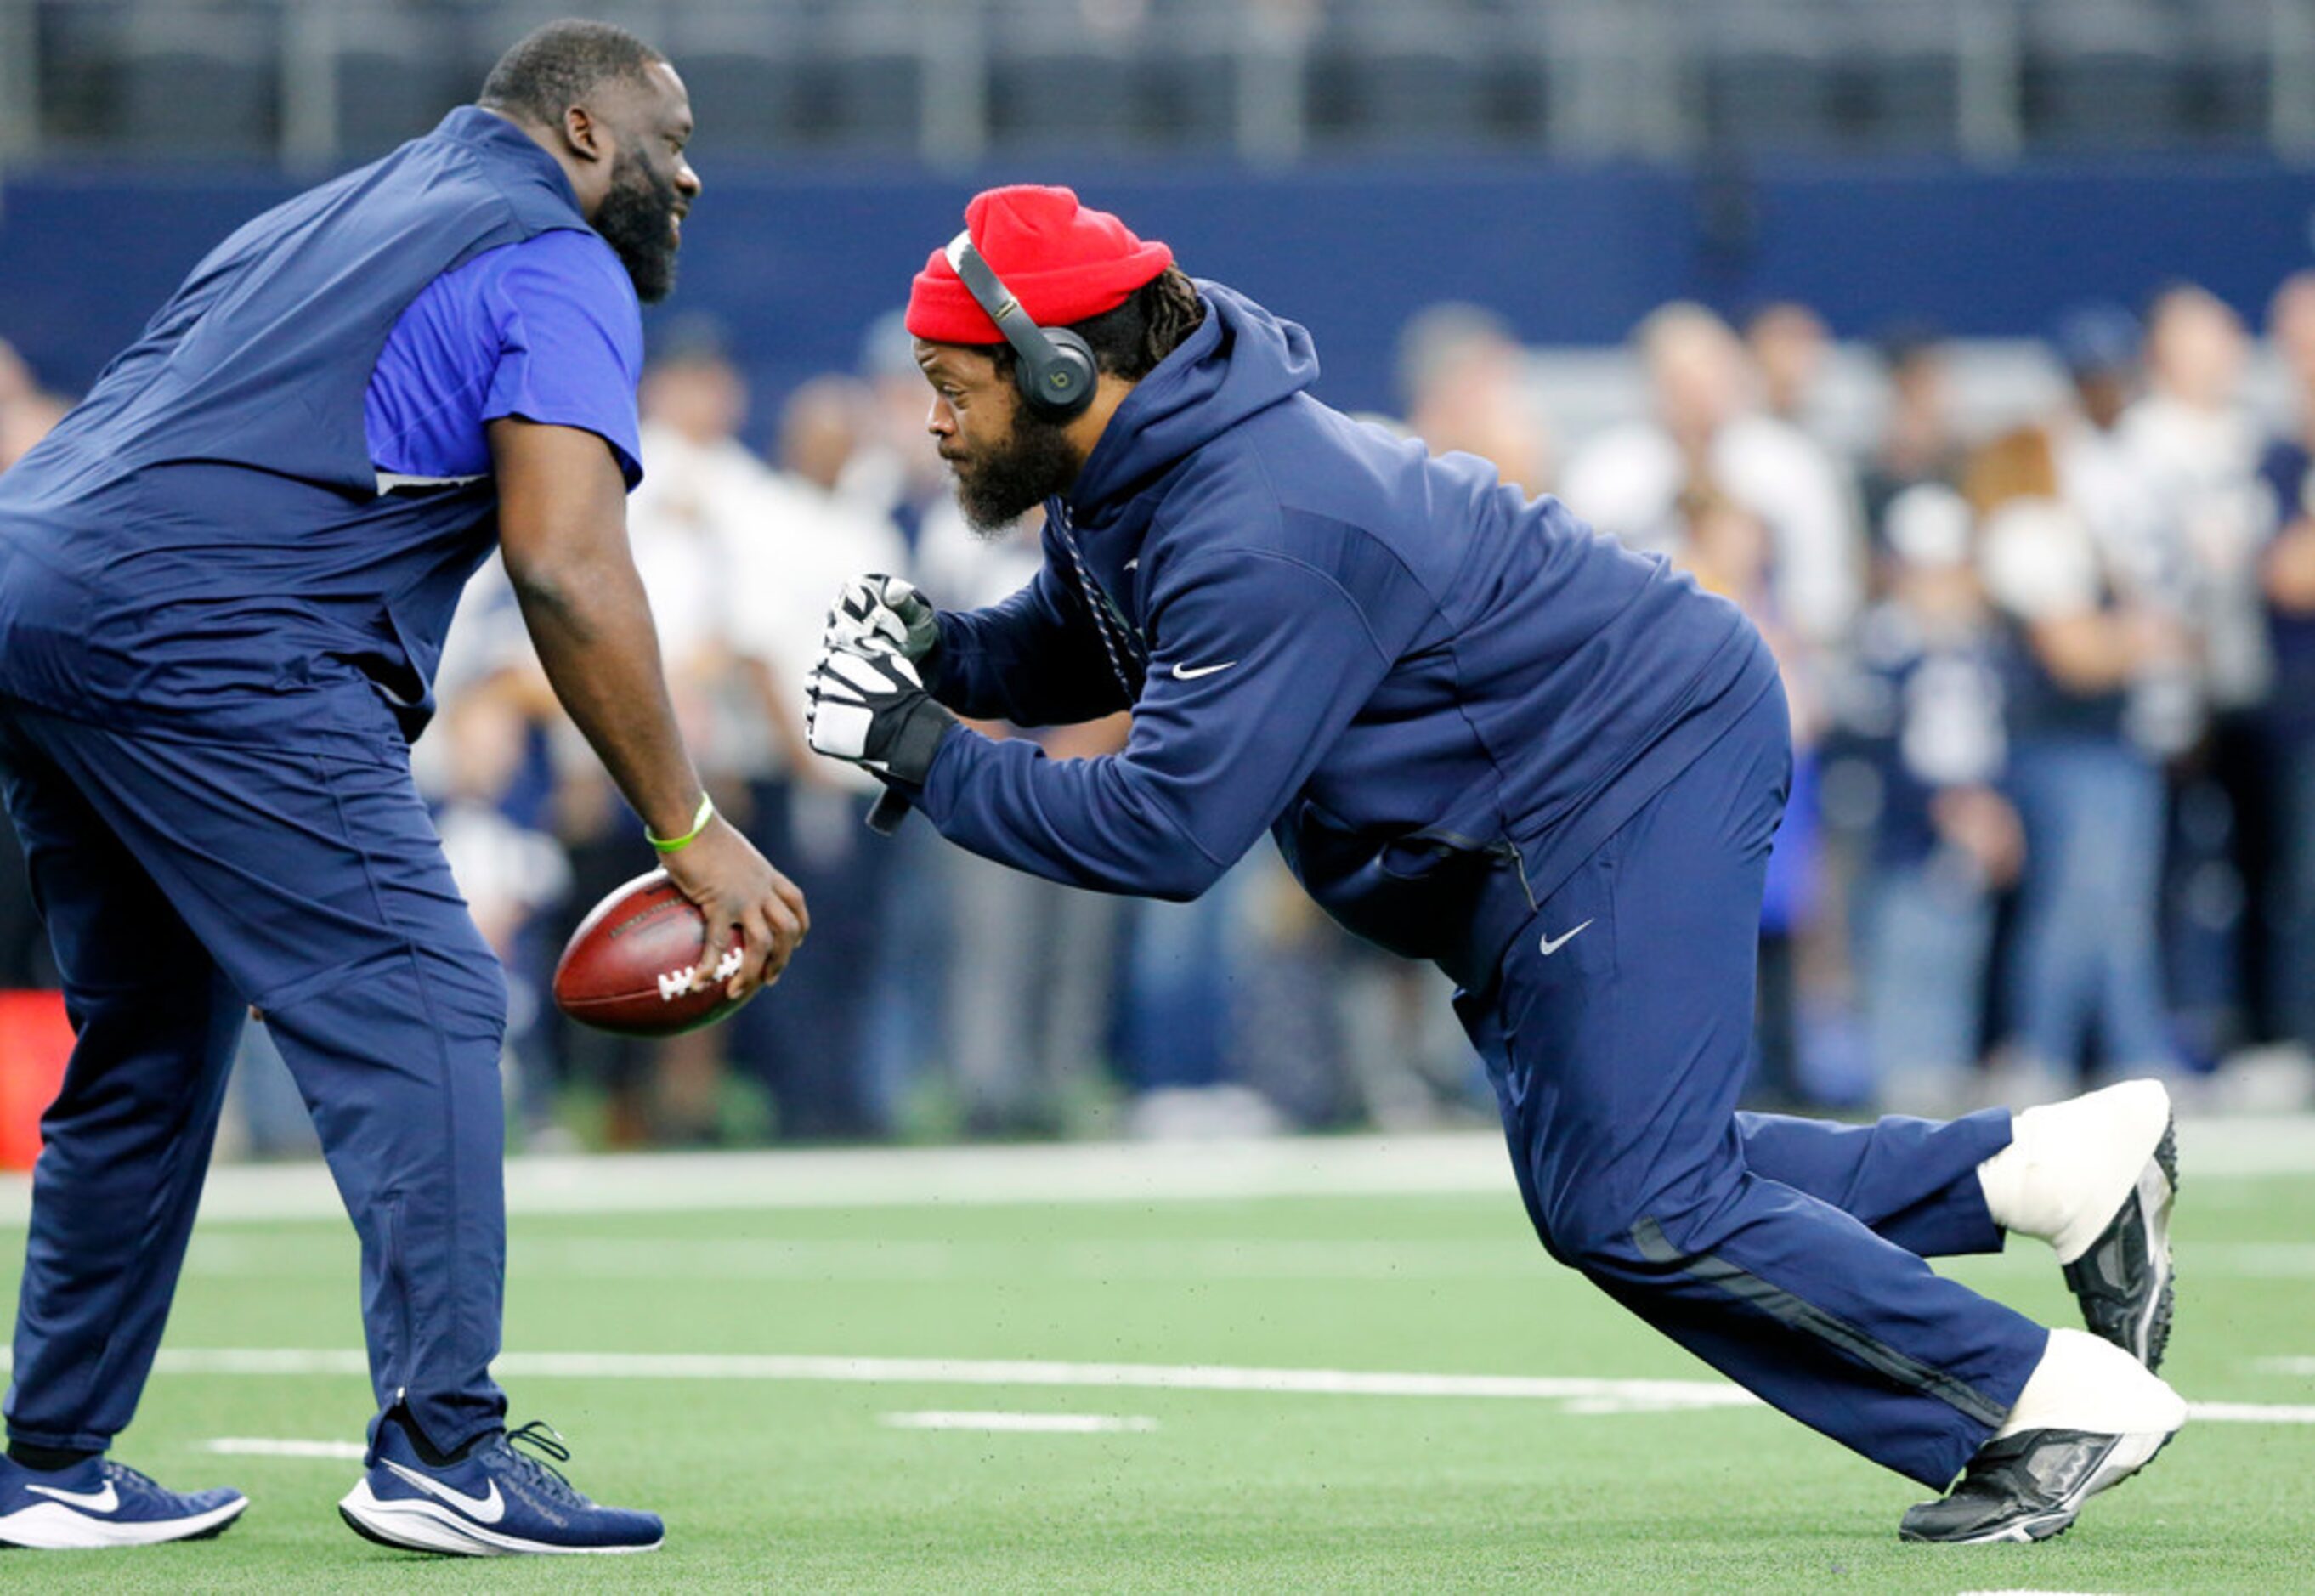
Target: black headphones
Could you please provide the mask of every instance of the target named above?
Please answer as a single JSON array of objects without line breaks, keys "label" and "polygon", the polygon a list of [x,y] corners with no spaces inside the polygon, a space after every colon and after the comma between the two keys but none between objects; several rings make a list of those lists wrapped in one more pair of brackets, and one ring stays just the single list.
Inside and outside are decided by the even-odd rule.
[{"label": "black headphones", "polygon": [[967,229],[947,244],[945,255],[964,286],[1016,352],[1015,382],[1032,414],[1047,421],[1066,421],[1083,412],[1095,398],[1097,369],[1093,352],[1084,339],[1070,330],[1039,328],[977,250]]}]

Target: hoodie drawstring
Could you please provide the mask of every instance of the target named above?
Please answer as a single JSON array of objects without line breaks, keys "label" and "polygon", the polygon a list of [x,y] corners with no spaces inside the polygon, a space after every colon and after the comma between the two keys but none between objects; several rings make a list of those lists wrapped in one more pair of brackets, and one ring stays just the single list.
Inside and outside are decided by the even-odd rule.
[{"label": "hoodie drawstring", "polygon": [[1066,505],[1057,499],[1047,506],[1050,519],[1071,560],[1073,570],[1082,596],[1099,632],[1110,666],[1129,706],[1138,700],[1139,688],[1129,676],[1126,661],[1132,661],[1134,677],[1146,677],[1146,653],[1089,571],[1077,540]]}]

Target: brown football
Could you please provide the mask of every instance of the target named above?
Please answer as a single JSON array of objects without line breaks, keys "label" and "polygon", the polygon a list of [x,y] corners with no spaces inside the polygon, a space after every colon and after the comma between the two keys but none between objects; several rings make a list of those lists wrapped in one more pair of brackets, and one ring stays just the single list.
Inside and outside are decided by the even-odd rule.
[{"label": "brown football", "polygon": [[714,1023],[742,1006],[725,996],[725,984],[741,962],[737,942],[716,971],[701,968],[705,939],[705,918],[660,869],[633,880],[606,897],[575,929],[558,962],[552,985],[556,1004],[565,1014],[592,1027],[622,1035],[652,1037],[675,1034]]}]

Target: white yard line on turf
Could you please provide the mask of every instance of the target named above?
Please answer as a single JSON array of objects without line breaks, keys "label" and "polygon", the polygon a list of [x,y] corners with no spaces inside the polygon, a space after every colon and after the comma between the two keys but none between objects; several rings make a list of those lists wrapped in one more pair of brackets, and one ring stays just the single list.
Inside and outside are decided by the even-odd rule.
[{"label": "white yard line on turf", "polygon": [[[1558,1401],[1567,1412],[1583,1414],[1653,1412],[1758,1405],[1758,1398],[1726,1381],[1482,1375],[1222,1366],[757,1354],[530,1352],[502,1353],[492,1369],[501,1379],[652,1379],[1129,1388],[1300,1395]],[[365,1375],[367,1356],[353,1349],[173,1349],[162,1350],[154,1367],[159,1373],[258,1376]],[[2190,1416],[2209,1422],[2315,1424],[2315,1405],[2190,1403]]]},{"label": "white yard line on turf", "polygon": [[[525,1280],[672,1281],[740,1280],[916,1282],[937,1281],[1042,1278],[1076,1281],[1307,1281],[1475,1280],[1548,1266],[1538,1246],[1515,1233],[1504,1240],[1323,1241],[1274,1238],[1053,1241],[1026,1235],[1016,1241],[705,1239],[670,1235],[643,1237],[516,1236],[510,1269]],[[285,1245],[279,1234],[224,1228],[195,1237],[185,1269],[200,1277],[273,1279],[306,1275],[333,1264],[350,1240],[329,1235],[303,1248]]]},{"label": "white yard line on turf", "polygon": [[2190,1418],[2204,1422],[2305,1424],[2315,1424],[2315,1405],[2278,1405],[2231,1403],[2191,1403],[2189,1406]]},{"label": "white yard line on turf", "polygon": [[217,1454],[288,1457],[292,1458],[359,1460],[365,1458],[368,1450],[362,1443],[344,1441],[229,1437],[216,1439],[201,1443],[200,1450]]},{"label": "white yard line on turf", "polygon": [[929,1410],[886,1413],[878,1420],[883,1426],[899,1429],[1047,1433],[1094,1433],[1155,1431],[1159,1422],[1147,1416],[1044,1413]]},{"label": "white yard line on turf", "polygon": [[[517,1235],[510,1270],[526,1280],[656,1281],[728,1280],[919,1282],[950,1280],[1168,1281],[1437,1281],[1500,1279],[1506,1272],[1547,1270],[1549,1264],[1532,1240],[1513,1233],[1500,1240],[1316,1240],[1283,1238],[1045,1240],[1025,1234],[1018,1240],[855,1240]],[[195,1277],[264,1280],[306,1276],[334,1264],[350,1238],[319,1232],[289,1245],[279,1234],[223,1226],[195,1236],[185,1270]],[[2315,1279],[2315,1243],[2204,1243],[2193,1246],[2190,1265],[2197,1279]],[[1969,1269],[2026,1276],[2044,1275],[2055,1268],[2047,1248],[2022,1242],[1999,1258],[1972,1258]]]},{"label": "white yard line on turf", "polygon": [[[1135,1203],[1271,1197],[1489,1193],[1511,1199],[1512,1187],[1501,1137],[1476,1131],[1433,1135],[1305,1138],[1195,1143],[1118,1143],[696,1154],[636,1154],[510,1159],[507,1167],[508,1208],[518,1214],[679,1211],[1105,1201]],[[2186,1119],[2180,1123],[2182,1156],[2191,1177],[2208,1178],[2315,1173],[2315,1120],[2286,1116]],[[200,1213],[208,1222],[340,1217],[339,1199],[322,1166],[315,1164],[219,1166],[206,1184]],[[22,1225],[29,1212],[29,1178],[0,1176],[0,1223]]]}]

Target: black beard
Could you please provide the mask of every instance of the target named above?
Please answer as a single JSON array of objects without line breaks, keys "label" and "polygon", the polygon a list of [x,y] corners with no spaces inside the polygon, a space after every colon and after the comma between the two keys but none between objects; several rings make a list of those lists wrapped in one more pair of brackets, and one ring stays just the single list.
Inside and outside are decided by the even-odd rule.
[{"label": "black beard", "polygon": [[652,170],[633,150],[623,150],[615,159],[609,189],[594,219],[594,229],[613,247],[625,267],[642,302],[653,305],[666,299],[675,285],[677,247],[671,227],[679,200],[672,180]]},{"label": "black beard", "polygon": [[984,540],[1000,537],[1029,510],[1068,490],[1082,466],[1062,425],[1033,417],[1023,410],[1016,413],[1009,440],[1003,448],[974,459],[954,462],[957,501],[971,528]]}]

